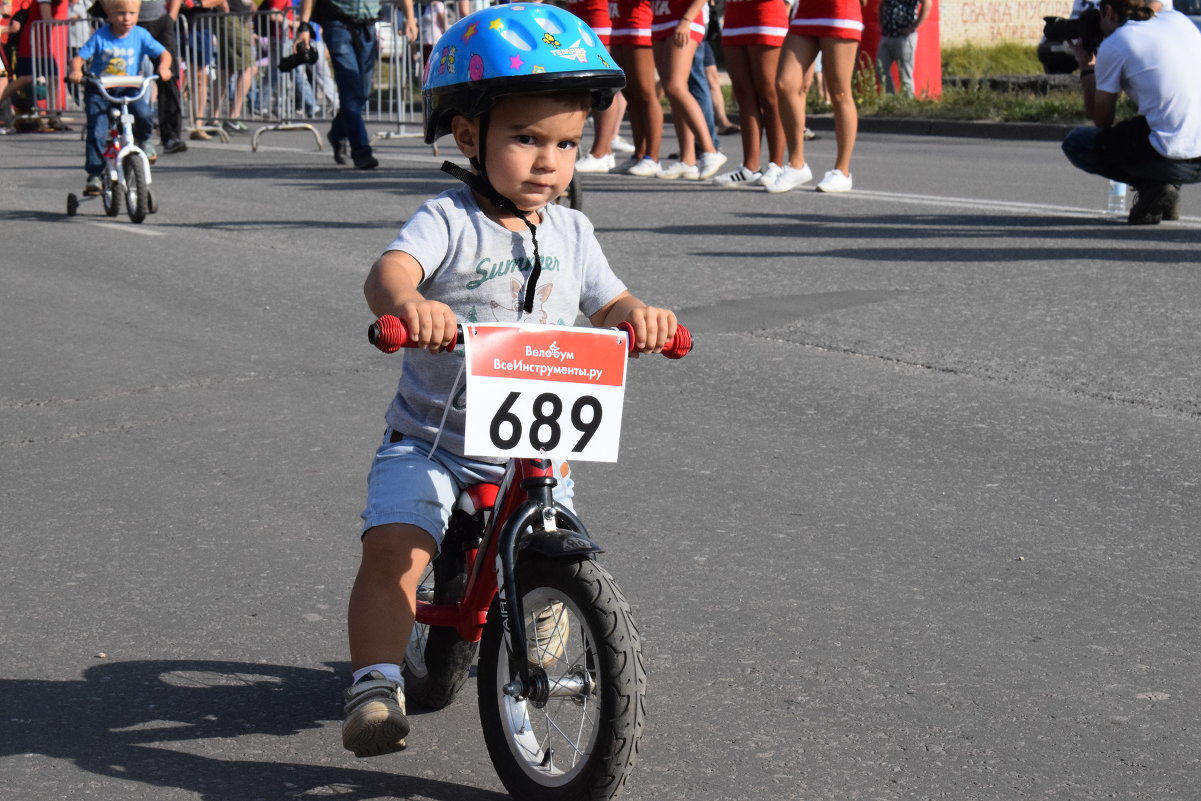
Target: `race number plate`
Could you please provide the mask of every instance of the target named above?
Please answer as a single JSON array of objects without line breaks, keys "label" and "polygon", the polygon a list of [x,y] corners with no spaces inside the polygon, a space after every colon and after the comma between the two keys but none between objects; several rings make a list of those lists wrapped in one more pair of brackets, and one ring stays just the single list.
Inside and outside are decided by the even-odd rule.
[{"label": "race number plate", "polygon": [[472,324],[464,326],[467,362],[466,454],[479,457],[536,457],[540,455],[581,461],[617,461],[628,349],[624,333],[610,330],[523,324]]}]

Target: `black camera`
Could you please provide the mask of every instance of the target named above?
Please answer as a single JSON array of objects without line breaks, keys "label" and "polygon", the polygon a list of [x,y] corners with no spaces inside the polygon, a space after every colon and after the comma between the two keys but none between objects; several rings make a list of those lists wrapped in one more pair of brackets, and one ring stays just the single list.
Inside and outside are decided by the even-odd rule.
[{"label": "black camera", "polygon": [[316,49],[303,43],[298,43],[295,48],[294,52],[280,59],[278,63],[278,69],[282,72],[290,72],[298,67],[302,66],[315,64],[318,58]]},{"label": "black camera", "polygon": [[1079,40],[1087,52],[1095,54],[1104,36],[1100,26],[1101,16],[1099,10],[1092,8],[1084,10],[1077,18],[1066,18],[1051,16],[1044,17],[1045,24],[1043,34],[1047,42],[1058,43]]}]

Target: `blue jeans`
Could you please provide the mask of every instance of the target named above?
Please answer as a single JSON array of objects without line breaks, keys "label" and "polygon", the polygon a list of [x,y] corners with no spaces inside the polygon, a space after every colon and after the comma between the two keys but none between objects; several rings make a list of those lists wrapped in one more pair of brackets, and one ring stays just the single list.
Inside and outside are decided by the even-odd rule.
[{"label": "blue jeans", "polygon": [[[89,176],[101,176],[104,172],[104,155],[110,127],[109,108],[120,108],[111,103],[89,86],[85,91],[85,107],[87,118],[87,137],[85,151],[85,170]],[[130,104],[129,108],[135,118],[133,127],[135,140],[139,142],[148,140],[153,132],[153,115],[147,99],[143,98]],[[132,94],[135,90],[110,90],[110,95],[119,96],[123,91]]]},{"label": "blue jeans", "polygon": [[1181,185],[1201,182],[1201,158],[1184,160],[1170,159],[1157,154],[1148,155],[1140,154],[1130,161],[1106,164],[1099,156],[1097,140],[1101,130],[1094,126],[1081,126],[1070,131],[1063,141],[1062,148],[1069,161],[1083,171],[1136,187],[1159,184]]},{"label": "blue jeans", "polygon": [[720,149],[715,123],[711,94],[705,71],[704,61],[707,42],[702,41],[696,49],[688,81],[689,90],[700,106],[703,115],[715,150]]},{"label": "blue jeans", "polygon": [[353,156],[370,155],[372,151],[362,115],[370,97],[376,58],[377,43],[373,24],[350,25],[335,19],[324,20],[323,32],[326,48],[330,54],[339,95],[339,107],[333,121],[329,135],[331,142],[348,141]]}]

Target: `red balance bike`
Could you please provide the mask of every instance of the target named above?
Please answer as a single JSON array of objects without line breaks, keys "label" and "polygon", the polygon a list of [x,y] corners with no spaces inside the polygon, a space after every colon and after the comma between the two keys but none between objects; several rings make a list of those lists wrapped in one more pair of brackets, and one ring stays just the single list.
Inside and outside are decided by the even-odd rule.
[{"label": "red balance bike", "polygon": [[[509,458],[502,483],[470,486],[457,499],[441,549],[419,586],[415,626],[404,664],[407,700],[434,710],[448,705],[464,686],[478,653],[478,707],[488,752],[503,784],[515,798],[553,801],[611,799],[623,788],[633,768],[644,723],[645,675],[638,632],[629,605],[611,575],[595,561],[602,549],[591,539],[581,519],[551,497],[557,482],[549,457]],[[512,392],[491,423],[494,440],[513,441],[527,433],[542,445],[561,438],[582,443],[596,433],[601,419],[600,407],[578,400],[569,412],[548,392],[534,402],[535,421],[523,429],[511,410]],[[402,320],[384,315],[370,328],[369,340],[386,353],[410,345]],[[683,326],[662,353],[679,359],[691,349],[691,336]],[[621,353],[634,352],[632,330],[627,328]],[[560,432],[558,417],[570,418],[562,426],[572,434]]]}]

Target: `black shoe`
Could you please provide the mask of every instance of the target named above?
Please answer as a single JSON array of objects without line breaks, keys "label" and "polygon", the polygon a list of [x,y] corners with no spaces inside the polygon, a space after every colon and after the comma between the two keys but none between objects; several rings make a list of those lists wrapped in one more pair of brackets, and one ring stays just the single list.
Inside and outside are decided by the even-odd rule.
[{"label": "black shoe", "polygon": [[184,142],[177,138],[173,138],[164,143],[162,152],[170,154],[186,152],[188,148]]},{"label": "black shoe", "polygon": [[374,157],[370,150],[353,156],[353,163],[356,168],[364,170],[376,168],[379,164],[378,160]]},{"label": "black shoe", "polygon": [[221,126],[225,131],[232,133],[244,133],[248,131],[248,127],[242,122],[235,120],[227,120],[222,123]]},{"label": "black shoe", "polygon": [[1162,221],[1177,221],[1180,219],[1179,202],[1179,195],[1180,185],[1172,185],[1176,192],[1175,198],[1169,208],[1162,214]]},{"label": "black shoe", "polygon": [[345,140],[332,141],[333,155],[334,160],[337,164],[344,165],[349,164],[349,143]]},{"label": "black shoe", "polygon": [[1155,225],[1160,223],[1165,213],[1169,213],[1178,203],[1179,193],[1172,184],[1149,184],[1135,189],[1137,198],[1128,216],[1128,224],[1135,225]]}]

